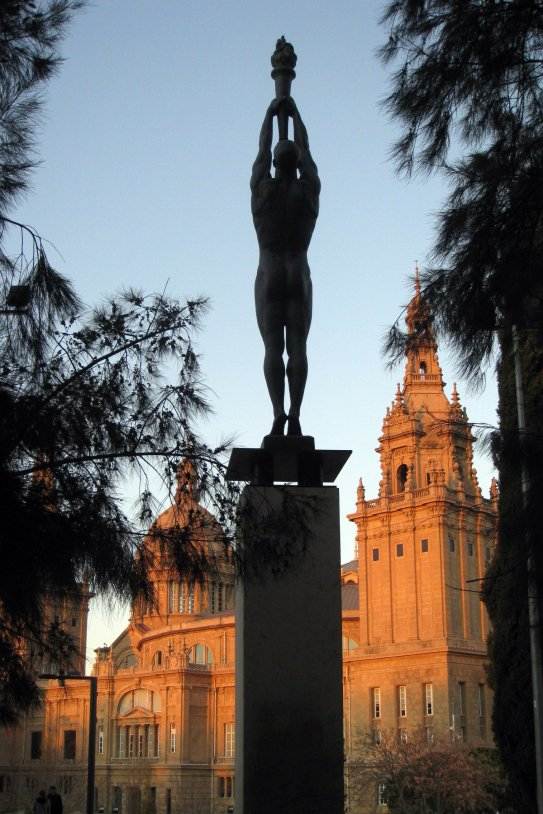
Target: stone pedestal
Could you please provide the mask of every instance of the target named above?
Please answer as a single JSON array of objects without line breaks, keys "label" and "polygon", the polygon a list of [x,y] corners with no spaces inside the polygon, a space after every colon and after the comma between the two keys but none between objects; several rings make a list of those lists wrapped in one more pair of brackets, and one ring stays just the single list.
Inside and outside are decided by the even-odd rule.
[{"label": "stone pedestal", "polygon": [[[342,665],[339,514],[338,489],[332,486],[264,486],[250,485],[243,491],[243,503],[258,521],[258,512],[281,511],[286,493],[289,501],[314,501],[316,511],[309,514],[305,550],[277,577],[264,570],[238,581],[236,597],[236,814],[342,814],[344,809],[343,789]],[[262,545],[262,540],[252,541],[248,532],[243,545],[250,551],[251,545]]]}]

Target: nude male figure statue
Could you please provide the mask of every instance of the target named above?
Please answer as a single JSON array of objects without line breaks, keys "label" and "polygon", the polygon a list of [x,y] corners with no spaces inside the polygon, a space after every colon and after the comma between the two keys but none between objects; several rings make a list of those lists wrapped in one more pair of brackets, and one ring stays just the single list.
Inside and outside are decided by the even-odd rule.
[{"label": "nude male figure statue", "polygon": [[[264,373],[273,408],[274,419],[270,435],[282,435],[288,421],[287,436],[302,435],[299,417],[307,376],[306,342],[312,317],[312,287],[307,252],[318,214],[320,185],[317,169],[310,153],[307,132],[293,99],[289,96],[272,101],[266,113],[260,134],[259,151],[253,167],[251,181],[251,208],[260,250],[259,264],[255,284],[255,300],[258,325],[265,345]],[[273,118],[284,109],[293,120],[294,140],[280,139],[273,153],[275,177],[271,177]],[[287,417],[284,406],[285,384],[285,368],[283,357],[285,346],[288,358],[286,369],[291,406]]]}]

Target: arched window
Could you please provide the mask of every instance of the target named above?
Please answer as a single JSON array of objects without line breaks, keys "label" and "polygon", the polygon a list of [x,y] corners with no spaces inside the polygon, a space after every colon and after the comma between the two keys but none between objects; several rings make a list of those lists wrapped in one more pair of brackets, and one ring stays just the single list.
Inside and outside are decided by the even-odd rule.
[{"label": "arched window", "polygon": [[420,361],[419,368],[419,375],[424,379],[426,375],[427,371],[427,366],[425,361]]},{"label": "arched window", "polygon": [[119,701],[118,710],[119,715],[126,715],[135,708],[140,708],[156,712],[160,712],[160,698],[158,694],[150,690],[139,688],[125,693]]},{"label": "arched window", "polygon": [[207,646],[198,643],[191,648],[188,659],[189,663],[200,665],[213,665],[213,655],[211,650]]},{"label": "arched window", "polygon": [[161,650],[157,650],[154,654],[153,657],[152,664],[154,668],[161,667],[163,664],[163,655]]},{"label": "arched window", "polygon": [[406,464],[402,464],[398,467],[396,475],[397,487],[397,492],[400,493],[405,491],[405,485],[407,480],[408,472],[408,468]]}]

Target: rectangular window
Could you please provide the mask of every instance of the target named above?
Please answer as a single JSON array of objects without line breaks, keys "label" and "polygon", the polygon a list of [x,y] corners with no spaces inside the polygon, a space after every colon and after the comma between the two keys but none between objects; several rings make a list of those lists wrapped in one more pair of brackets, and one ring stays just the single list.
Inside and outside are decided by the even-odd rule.
[{"label": "rectangular window", "polygon": [[141,726],[138,730],[138,757],[144,757],[145,740],[144,736],[144,732]]},{"label": "rectangular window", "polygon": [[33,731],[31,733],[30,756],[32,760],[41,759],[42,755],[42,731]]},{"label": "rectangular window", "polygon": [[425,715],[429,716],[433,714],[434,711],[433,706],[433,686],[431,683],[427,683],[424,685],[425,697]]},{"label": "rectangular window", "polygon": [[473,556],[474,552],[474,547],[473,543],[469,542],[467,544],[467,548],[468,556]]},{"label": "rectangular window", "polygon": [[168,613],[174,613],[176,608],[175,597],[175,593],[177,586],[174,581],[168,581]]},{"label": "rectangular window", "polygon": [[125,727],[118,727],[118,756],[122,759],[125,755],[126,744],[125,735],[126,737]]},{"label": "rectangular window", "polygon": [[184,583],[179,584],[178,603],[178,609],[180,613],[186,613],[186,587]]},{"label": "rectangular window", "polygon": [[429,546],[428,539],[421,539],[421,552],[423,553],[427,553],[429,549]]},{"label": "rectangular window", "polygon": [[404,556],[404,547],[402,543],[398,543],[396,546],[396,554],[398,558]]},{"label": "rectangular window", "polygon": [[172,807],[171,803],[172,801],[171,788],[166,788],[166,814],[171,814],[172,811]]},{"label": "rectangular window", "polygon": [[372,551],[372,557],[373,561],[379,561],[380,556],[379,555],[379,548],[373,548]]},{"label": "rectangular window", "polygon": [[225,607],[225,601],[226,593],[225,586],[221,583],[212,582],[210,587],[211,603],[210,601],[211,609],[210,607],[212,613],[220,613],[224,611]]},{"label": "rectangular window", "polygon": [[449,547],[450,552],[453,553],[455,552],[455,542],[452,536],[449,535],[448,539]]},{"label": "rectangular window", "polygon": [[434,741],[434,736],[433,727],[428,726],[427,728],[426,726],[426,740],[428,744],[432,744]]},{"label": "rectangular window", "polygon": [[405,685],[398,686],[398,695],[399,717],[407,717],[407,690]]},{"label": "rectangular window", "polygon": [[69,759],[73,760],[76,756],[76,730],[64,730],[64,748],[63,752],[64,756],[64,759]]},{"label": "rectangular window", "polygon": [[150,725],[146,725],[143,727],[144,747],[144,757],[148,757],[150,753],[149,751],[150,737],[149,733]]},{"label": "rectangular window", "polygon": [[188,592],[187,607],[187,612],[191,614],[194,613],[195,597],[195,588],[194,584],[189,586]]},{"label": "rectangular window", "polygon": [[175,754],[176,750],[176,727],[175,723],[171,723],[170,726],[170,752]]},{"label": "rectangular window", "polygon": [[235,751],[235,724],[232,722],[224,724],[224,756],[230,758],[234,757]]},{"label": "rectangular window", "polygon": [[387,806],[386,793],[386,787],[385,783],[378,783],[377,790],[377,806]]},{"label": "rectangular window", "polygon": [[217,780],[218,780],[218,784],[217,793],[218,797],[223,798],[225,797],[225,778],[223,777],[218,777]]},{"label": "rectangular window", "polygon": [[379,687],[375,687],[372,691],[373,711],[373,718],[377,719],[381,718],[381,693]]},{"label": "rectangular window", "polygon": [[98,729],[98,753],[103,755],[104,751],[104,730],[103,726],[99,726]]},{"label": "rectangular window", "polygon": [[227,648],[227,637],[225,631],[221,637],[220,644],[220,660],[221,664],[227,664],[228,653]]},{"label": "rectangular window", "polygon": [[134,757],[134,750],[135,746],[134,739],[134,733],[131,731],[129,731],[128,736],[128,757]]},{"label": "rectangular window", "polygon": [[407,730],[404,728],[400,728],[398,731],[399,739],[400,743],[407,743],[408,738],[407,734]]}]

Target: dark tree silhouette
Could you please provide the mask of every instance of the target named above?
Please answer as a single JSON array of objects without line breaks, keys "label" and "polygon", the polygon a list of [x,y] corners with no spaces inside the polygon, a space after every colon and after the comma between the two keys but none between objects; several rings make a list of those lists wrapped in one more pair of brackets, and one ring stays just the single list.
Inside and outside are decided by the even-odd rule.
[{"label": "dark tree silhouette", "polygon": [[[173,492],[180,459],[191,460],[200,498],[225,526],[224,546],[231,542],[237,493],[224,483],[223,445],[211,450],[194,432],[194,419],[208,410],[192,339],[207,305],[203,298],[181,303],[161,295],[147,296],[131,290],[85,313],[70,282],[51,268],[38,232],[8,218],[8,208],[26,187],[36,159],[33,154],[41,89],[61,63],[57,47],[69,21],[82,4],[73,0],[5,0],[0,6],[0,490],[3,511],[0,538],[0,722],[7,725],[40,700],[30,654],[48,654],[57,663],[70,656],[71,639],[56,625],[43,624],[46,603],[72,597],[81,587],[120,600],[153,599],[147,572],[149,563],[143,539],[156,508],[151,487],[162,488],[163,496]],[[183,518],[172,529],[151,531],[168,551],[172,568],[190,579],[200,579],[214,564],[206,554],[202,529]],[[138,497],[138,509],[133,516],[123,508],[120,494],[129,485]],[[19,232],[21,254],[14,259],[5,248],[9,229]]]},{"label": "dark tree silhouette", "polygon": [[[445,336],[455,350],[461,372],[478,381],[493,358],[497,359],[501,425],[493,441],[500,475],[499,546],[484,594],[494,627],[490,650],[496,693],[494,713],[495,734],[515,795],[523,812],[535,811],[533,728],[528,653],[526,558],[531,550],[540,583],[543,577],[541,546],[533,546],[540,525],[541,451],[542,428],[541,331],[543,312],[542,294],[543,138],[543,5],[535,0],[398,0],[388,3],[383,19],[390,37],[380,53],[386,64],[396,64],[386,108],[402,124],[402,135],[392,151],[400,173],[441,171],[452,189],[440,215],[433,257],[435,266],[424,271],[421,281],[435,330]],[[528,442],[521,444],[517,428],[511,347],[512,326],[518,329],[527,400]],[[531,486],[527,513],[523,513],[519,484],[521,459],[525,462]],[[388,338],[387,349],[394,359],[409,340],[394,326]],[[510,710],[514,708],[517,724],[512,724]],[[505,643],[506,630],[515,636]]]}]

